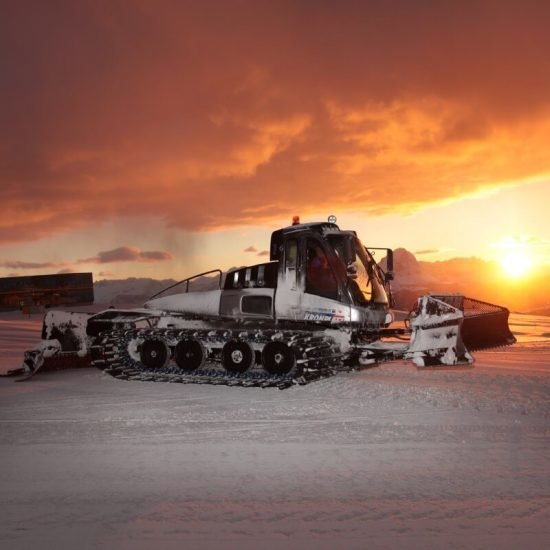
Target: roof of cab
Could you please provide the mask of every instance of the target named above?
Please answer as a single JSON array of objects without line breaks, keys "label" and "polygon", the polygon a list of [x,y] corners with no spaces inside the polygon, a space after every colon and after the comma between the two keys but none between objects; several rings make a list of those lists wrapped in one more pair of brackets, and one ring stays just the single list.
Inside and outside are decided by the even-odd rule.
[{"label": "roof of cab", "polygon": [[271,261],[276,260],[278,256],[278,247],[282,242],[283,236],[305,232],[313,232],[321,234],[328,232],[340,232],[339,226],[334,223],[328,222],[313,222],[311,223],[295,224],[280,229],[273,232],[271,236],[270,257]]}]

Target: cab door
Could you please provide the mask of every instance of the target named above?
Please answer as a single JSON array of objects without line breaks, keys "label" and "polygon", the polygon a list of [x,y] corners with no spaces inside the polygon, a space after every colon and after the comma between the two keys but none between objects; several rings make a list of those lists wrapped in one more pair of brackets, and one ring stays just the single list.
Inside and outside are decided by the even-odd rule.
[{"label": "cab door", "polygon": [[351,313],[349,303],[345,292],[346,266],[333,250],[328,249],[326,242],[316,235],[310,235],[304,239],[302,245],[303,255],[304,293],[301,304],[303,310],[304,320],[325,324],[336,324],[349,322]]},{"label": "cab door", "polygon": [[349,304],[342,302],[342,290],[335,273],[334,260],[329,258],[321,239],[313,234],[285,238],[280,252],[279,275],[275,298],[275,310],[277,318],[298,321],[308,321],[326,324],[332,324],[350,321],[350,311]]},{"label": "cab door", "polygon": [[298,236],[292,236],[286,238],[280,247],[279,254],[279,268],[277,286],[275,293],[275,317],[281,319],[300,320],[304,317],[301,314],[301,300],[304,292],[302,271],[301,267],[302,263],[302,256],[300,242],[303,240]]}]

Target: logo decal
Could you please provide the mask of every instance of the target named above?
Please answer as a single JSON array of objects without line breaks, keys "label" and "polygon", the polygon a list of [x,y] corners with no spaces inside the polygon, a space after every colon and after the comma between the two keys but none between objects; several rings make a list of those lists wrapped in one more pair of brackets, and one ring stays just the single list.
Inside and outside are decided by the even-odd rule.
[{"label": "logo decal", "polygon": [[316,312],[306,311],[305,314],[305,320],[314,321],[327,322],[331,322],[333,318],[333,315],[328,313]]}]

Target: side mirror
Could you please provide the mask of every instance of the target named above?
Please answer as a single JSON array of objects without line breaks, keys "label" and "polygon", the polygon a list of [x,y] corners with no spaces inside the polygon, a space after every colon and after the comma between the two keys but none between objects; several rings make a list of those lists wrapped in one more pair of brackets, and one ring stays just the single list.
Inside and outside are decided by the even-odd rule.
[{"label": "side mirror", "polygon": [[346,267],[346,271],[348,279],[356,279],[357,277],[357,269],[355,265],[351,263],[349,263]]}]

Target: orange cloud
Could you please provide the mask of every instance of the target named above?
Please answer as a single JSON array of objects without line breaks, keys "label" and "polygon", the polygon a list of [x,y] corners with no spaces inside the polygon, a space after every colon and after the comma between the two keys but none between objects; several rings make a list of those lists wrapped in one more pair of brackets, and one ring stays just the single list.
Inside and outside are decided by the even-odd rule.
[{"label": "orange cloud", "polygon": [[[486,190],[550,177],[550,95],[550,43],[547,38],[550,4],[542,2],[414,3],[404,0],[390,3],[330,2],[216,2],[154,3],[137,1],[130,6],[99,0],[90,4],[67,2],[47,10],[25,3],[11,3],[2,21],[3,81],[0,96],[4,131],[0,137],[0,242],[30,241],[130,215],[164,220],[168,226],[195,231],[264,222],[296,213],[353,210],[372,214],[404,212]],[[136,261],[164,259],[139,254]]]},{"label": "orange cloud", "polygon": [[424,250],[415,251],[414,254],[416,255],[423,255],[436,254],[440,252],[440,250],[438,249],[426,249]]}]

